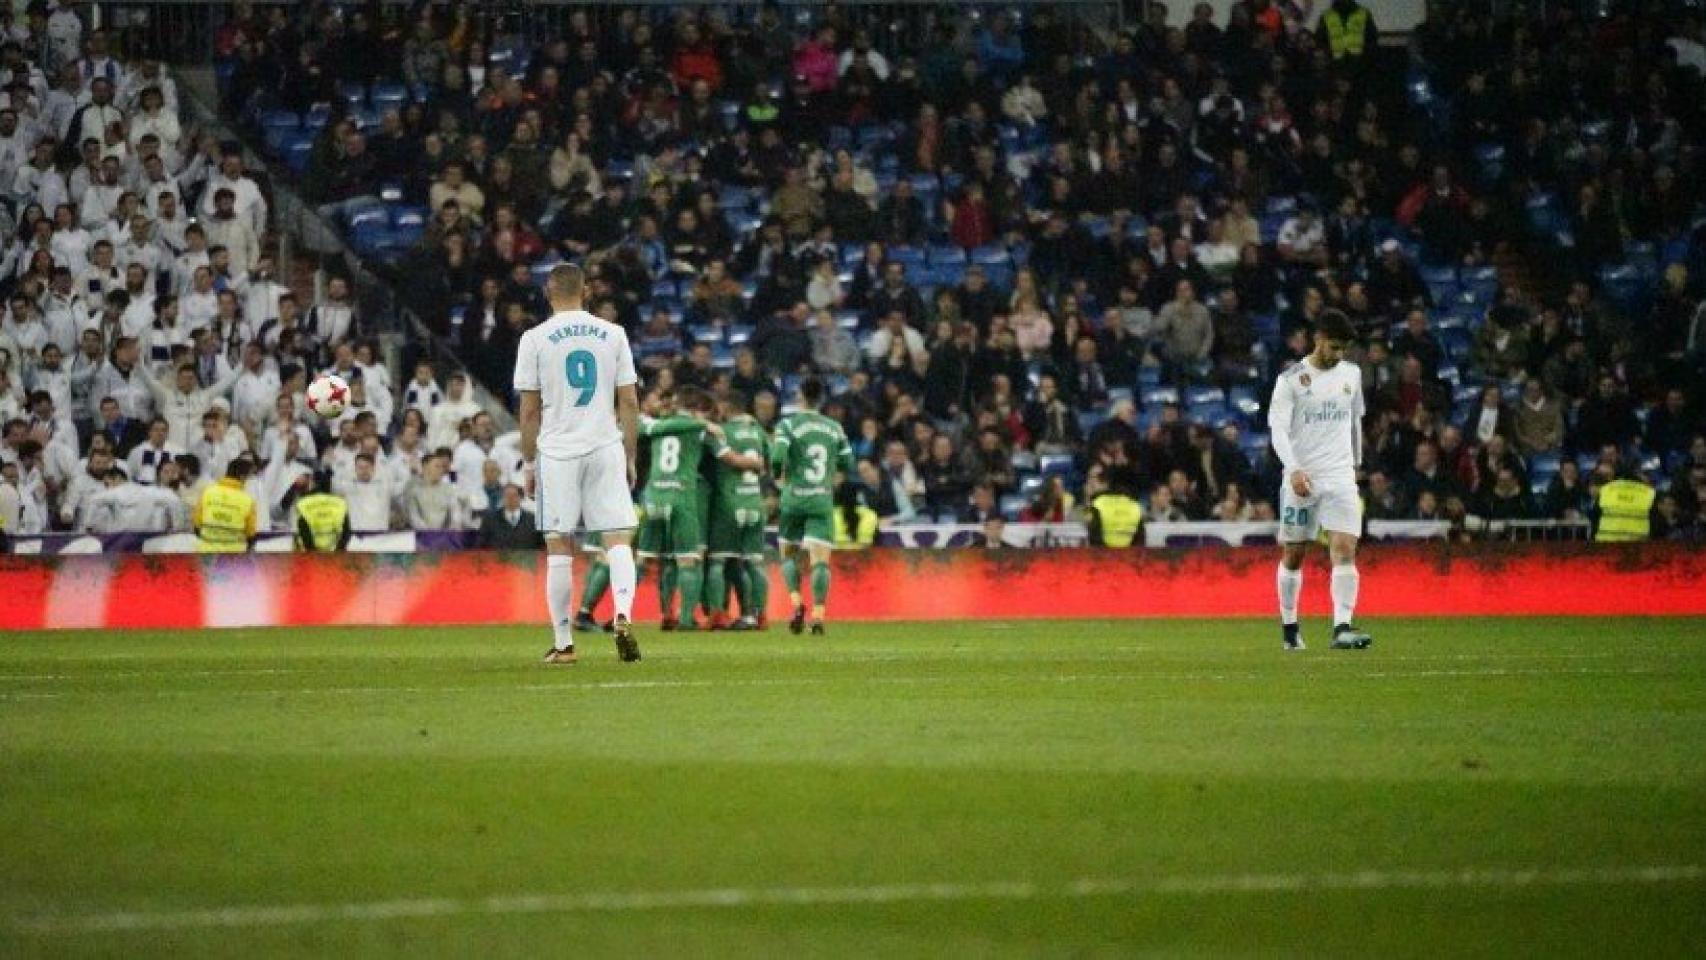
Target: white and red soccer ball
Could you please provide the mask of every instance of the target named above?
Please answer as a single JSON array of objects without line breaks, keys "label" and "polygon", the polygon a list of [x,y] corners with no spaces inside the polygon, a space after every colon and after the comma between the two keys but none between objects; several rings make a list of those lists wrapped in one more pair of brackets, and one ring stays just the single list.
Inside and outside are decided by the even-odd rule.
[{"label": "white and red soccer ball", "polygon": [[350,399],[350,387],[342,378],[332,374],[326,374],[315,379],[308,387],[306,393],[306,405],[311,412],[325,419],[337,418],[345,409]]}]

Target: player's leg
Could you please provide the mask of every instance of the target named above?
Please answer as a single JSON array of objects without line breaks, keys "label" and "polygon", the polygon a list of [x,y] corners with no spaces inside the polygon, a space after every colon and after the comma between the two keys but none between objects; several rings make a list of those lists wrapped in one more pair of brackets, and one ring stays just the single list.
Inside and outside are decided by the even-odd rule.
[{"label": "player's leg", "polygon": [[829,513],[813,515],[809,521],[804,543],[811,561],[812,618],[811,633],[819,637],[825,633],[825,620],[831,585],[831,574],[830,559],[833,548],[833,519]]},{"label": "player's leg", "polygon": [[1284,648],[1288,650],[1305,649],[1297,617],[1303,583],[1303,563],[1309,542],[1314,539],[1317,525],[1312,498],[1299,498],[1287,485],[1281,492],[1281,523],[1280,536],[1282,555],[1276,574],[1276,584]]},{"label": "player's leg", "polygon": [[688,631],[698,629],[696,610],[703,596],[704,552],[705,547],[702,527],[699,522],[699,514],[690,503],[674,510],[671,515],[669,548],[677,568],[681,601],[679,629]]},{"label": "player's leg", "polygon": [[583,538],[582,551],[589,564],[588,571],[582,591],[582,600],[574,621],[574,627],[578,630],[597,630],[598,625],[594,615],[598,605],[608,591],[610,583],[609,567],[605,560],[604,549],[601,534],[592,531]]},{"label": "player's leg", "polygon": [[1336,649],[1365,649],[1371,645],[1372,637],[1354,625],[1354,613],[1360,589],[1360,574],[1355,564],[1361,523],[1360,502],[1354,489],[1348,488],[1329,492],[1323,496],[1321,522],[1329,535],[1329,550],[1332,566],[1330,589],[1334,610],[1332,647]]},{"label": "player's leg", "polygon": [[640,651],[632,630],[633,604],[638,581],[638,570],[632,545],[637,518],[627,482],[626,459],[621,446],[615,445],[587,460],[597,467],[590,468],[586,483],[590,496],[585,516],[587,528],[598,533],[603,544],[614,608],[613,631],[619,659],[627,663],[641,660]]},{"label": "player's leg", "polygon": [[730,510],[716,509],[710,518],[707,558],[704,580],[704,603],[708,616],[708,627],[713,630],[725,629],[728,625],[727,606],[729,560],[734,556],[734,525]]},{"label": "player's leg", "polygon": [[546,598],[553,634],[553,644],[543,657],[547,664],[568,664],[576,662],[572,629],[573,586],[571,533],[579,522],[580,495],[579,460],[558,461],[548,457],[539,457],[537,463],[537,484],[541,526],[545,534],[546,550]]},{"label": "player's leg", "polygon": [[751,515],[742,519],[750,521],[742,524],[740,542],[741,558],[737,565],[740,581],[745,587],[741,597],[742,623],[746,629],[764,629],[767,625],[767,609],[769,585],[765,548],[765,533],[763,521],[755,510]]},{"label": "player's leg", "polygon": [[795,512],[782,512],[779,522],[779,547],[783,580],[793,610],[789,625],[790,633],[799,634],[804,632],[806,613],[801,587],[801,579],[799,567],[800,547],[805,535],[806,515]]}]

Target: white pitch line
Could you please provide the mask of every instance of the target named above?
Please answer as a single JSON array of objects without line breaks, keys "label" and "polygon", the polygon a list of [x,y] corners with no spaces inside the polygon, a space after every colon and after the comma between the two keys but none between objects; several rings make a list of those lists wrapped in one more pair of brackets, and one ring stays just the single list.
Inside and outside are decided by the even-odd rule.
[{"label": "white pitch line", "polygon": [[737,888],[573,894],[520,894],[473,898],[428,898],[320,904],[247,905],[172,911],[128,911],[76,915],[11,917],[12,928],[39,935],[262,927],[429,917],[625,913],[671,910],[975,901],[1022,901],[1103,897],[1274,894],[1329,890],[1496,889],[1573,886],[1637,886],[1696,883],[1706,878],[1706,867],[1690,864],[1598,867],[1478,867],[1436,870],[1365,869],[1350,872],[1199,875],[1080,879],[1063,883],[1024,881],[905,883],[866,886]]}]

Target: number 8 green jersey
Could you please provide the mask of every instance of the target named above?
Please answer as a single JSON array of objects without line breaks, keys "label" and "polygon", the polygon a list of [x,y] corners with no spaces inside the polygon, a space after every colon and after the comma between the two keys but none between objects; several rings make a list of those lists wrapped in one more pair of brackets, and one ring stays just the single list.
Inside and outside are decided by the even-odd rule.
[{"label": "number 8 green jersey", "polygon": [[833,494],[836,469],[850,474],[854,467],[852,450],[841,424],[817,412],[806,410],[789,415],[777,426],[771,445],[771,461],[779,477],[782,491],[781,508],[784,512],[827,513],[833,509]]},{"label": "number 8 green jersey", "polygon": [[699,485],[701,457],[704,449],[706,434],[703,422],[687,416],[679,414],[643,422],[640,435],[649,439],[651,448],[650,465],[646,493],[695,494]]}]

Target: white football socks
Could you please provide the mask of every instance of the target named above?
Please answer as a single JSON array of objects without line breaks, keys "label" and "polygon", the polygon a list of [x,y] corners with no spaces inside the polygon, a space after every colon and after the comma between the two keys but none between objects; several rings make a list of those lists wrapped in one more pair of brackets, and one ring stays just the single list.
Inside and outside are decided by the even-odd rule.
[{"label": "white football socks", "polygon": [[1352,623],[1360,585],[1360,575],[1354,563],[1334,565],[1331,577],[1331,593],[1334,609],[1334,626]]},{"label": "white football socks", "polygon": [[631,620],[637,582],[636,567],[631,545],[619,545],[606,548],[605,553],[610,575],[610,584],[616,616]]},{"label": "white football socks", "polygon": [[549,554],[547,558],[546,585],[547,600],[554,636],[554,645],[557,650],[566,650],[572,647],[571,617],[573,590],[572,557],[567,555]]},{"label": "white football socks", "polygon": [[1303,583],[1303,573],[1301,568],[1294,570],[1288,569],[1282,562],[1277,569],[1277,590],[1282,623],[1288,625],[1297,624],[1299,600]]}]

